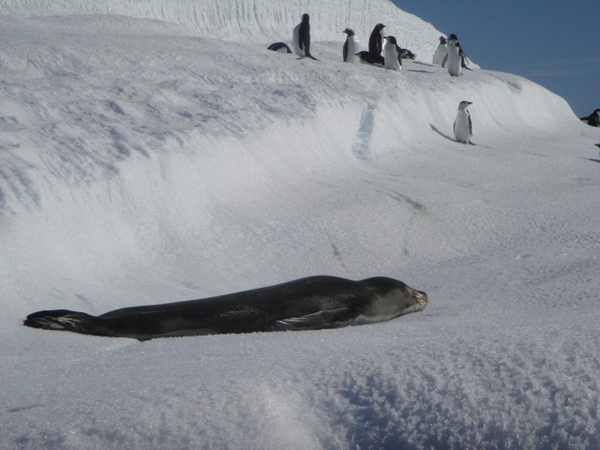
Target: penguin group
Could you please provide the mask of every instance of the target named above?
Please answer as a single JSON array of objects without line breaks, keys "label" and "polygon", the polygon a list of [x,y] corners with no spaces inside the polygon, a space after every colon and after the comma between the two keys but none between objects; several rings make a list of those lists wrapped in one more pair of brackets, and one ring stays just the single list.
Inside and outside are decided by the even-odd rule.
[{"label": "penguin group", "polygon": [[369,42],[369,51],[360,51],[355,55],[358,56],[361,63],[368,64],[394,70],[401,70],[402,66],[402,59],[415,59],[416,55],[408,49],[403,49],[398,45],[396,37],[391,35],[385,35],[386,26],[379,22],[373,29],[370,35]]},{"label": "penguin group", "polygon": [[[359,50],[360,41],[352,28],[347,28],[341,33],[346,34],[346,39],[342,47],[342,62],[353,63],[357,60],[361,63],[398,71],[402,70],[402,59],[415,59],[416,55],[409,50],[400,47],[395,36],[386,34],[386,25],[379,23],[374,26],[369,37],[368,50]],[[433,58],[433,64],[446,67],[450,76],[457,77],[461,75],[463,69],[468,69],[467,58],[460,44],[456,34],[450,34],[447,38],[442,35],[439,39],[439,43]],[[292,35],[293,53],[288,45],[283,42],[277,42],[270,45],[267,50],[291,54],[295,53],[299,59],[309,58],[318,61],[310,52],[311,39],[310,30],[310,14],[304,13],[299,24],[294,27]],[[468,101],[461,101],[459,105],[453,128],[456,141],[461,143],[474,145],[471,140],[473,135],[471,115],[467,108],[473,103]],[[593,112],[597,124],[600,117],[600,109]]]},{"label": "penguin group", "polygon": [[467,58],[461,46],[456,34],[450,34],[448,38],[441,36],[439,39],[440,41],[433,58],[433,64],[446,67],[450,75],[454,77],[459,77],[462,73],[462,69],[468,69]]},{"label": "penguin group", "polygon": [[[360,50],[358,37],[352,28],[346,28],[342,33],[346,34],[346,39],[342,48],[342,61],[352,63],[358,60],[362,63],[394,70],[401,70],[403,58],[415,60],[416,56],[412,51],[400,47],[395,36],[385,36],[386,25],[378,22],[373,29],[369,37],[368,50]],[[310,14],[304,13],[299,24],[293,30],[292,36],[293,52],[285,42],[276,42],[268,46],[268,50],[284,53],[295,53],[299,59],[309,58],[317,60],[310,52],[311,39],[310,34]]]}]

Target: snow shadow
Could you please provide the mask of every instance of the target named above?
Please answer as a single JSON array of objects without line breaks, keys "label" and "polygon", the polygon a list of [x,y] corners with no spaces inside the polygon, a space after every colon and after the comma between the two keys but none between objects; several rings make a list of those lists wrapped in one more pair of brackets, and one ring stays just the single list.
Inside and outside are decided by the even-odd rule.
[{"label": "snow shadow", "polygon": [[435,72],[425,70],[421,70],[407,69],[407,72],[424,73],[428,74],[432,74]]},{"label": "snow shadow", "polygon": [[441,136],[453,142],[456,140],[442,132],[436,127],[432,124],[430,124],[430,128]]}]

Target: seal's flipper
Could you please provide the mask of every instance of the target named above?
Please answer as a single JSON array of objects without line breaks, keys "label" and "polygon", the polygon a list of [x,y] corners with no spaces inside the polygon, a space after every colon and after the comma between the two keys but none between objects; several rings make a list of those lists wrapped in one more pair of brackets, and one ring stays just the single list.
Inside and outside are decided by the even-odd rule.
[{"label": "seal's flipper", "polygon": [[98,334],[97,330],[99,319],[93,316],[80,312],[65,310],[49,310],[45,311],[41,311],[28,315],[23,324],[29,327],[63,331],[69,331],[86,334]]},{"label": "seal's flipper", "polygon": [[335,323],[340,321],[340,317],[342,317],[348,312],[348,308],[338,308],[340,309],[329,310],[325,310],[303,316],[290,318],[276,321],[274,326],[278,329],[285,330],[296,330],[322,328],[327,328]]}]

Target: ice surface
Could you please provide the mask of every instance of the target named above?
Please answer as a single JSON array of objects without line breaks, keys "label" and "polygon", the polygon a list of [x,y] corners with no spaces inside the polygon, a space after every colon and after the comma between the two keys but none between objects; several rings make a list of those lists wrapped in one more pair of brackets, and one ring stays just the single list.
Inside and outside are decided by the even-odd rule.
[{"label": "ice surface", "polygon": [[[386,1],[352,2],[244,2],[138,1],[0,1],[0,249],[0,298],[4,307],[0,327],[0,448],[301,448],[599,448],[599,260],[598,131],[580,123],[564,100],[522,77],[483,70],[466,71],[458,80],[429,64],[441,33]],[[98,314],[124,306],[197,298],[257,287],[317,273],[359,279],[378,275],[393,276],[429,294],[427,310],[386,323],[333,330],[161,339],[144,343],[30,329],[20,326],[25,315],[40,309],[65,308]],[[405,61],[402,73],[342,61],[343,29],[351,25],[365,43],[370,27],[383,21],[401,44],[416,51],[417,61]],[[314,62],[265,50],[268,43],[288,39],[304,11],[311,12]],[[460,100],[470,100],[476,147],[453,142],[452,126]]]}]

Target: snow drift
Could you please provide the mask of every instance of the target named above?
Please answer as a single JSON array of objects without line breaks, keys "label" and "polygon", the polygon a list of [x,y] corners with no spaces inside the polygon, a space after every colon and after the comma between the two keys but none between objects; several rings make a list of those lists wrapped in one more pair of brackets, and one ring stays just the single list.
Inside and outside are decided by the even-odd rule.
[{"label": "snow drift", "polygon": [[[599,246],[597,131],[580,123],[562,98],[521,77],[482,70],[467,71],[458,80],[429,63],[440,32],[382,0],[357,5],[320,2],[218,2],[150,2],[0,1],[0,71],[3,83],[0,99],[0,293],[4,308],[0,326],[0,445],[9,448],[535,448],[594,448],[598,446],[599,332],[597,258]],[[30,330],[19,325],[27,314],[39,309],[66,308],[98,314],[124,306],[197,298],[254,288],[318,273],[358,279],[378,275],[395,277],[430,295],[428,310],[384,324],[323,331],[159,340],[143,343]],[[341,61],[342,29],[355,23],[365,49],[369,30],[379,21],[419,56],[399,73]],[[313,16],[313,51],[320,64],[265,50],[268,43],[286,39],[305,10]],[[476,147],[454,143],[451,128],[459,101],[470,99]]]}]

